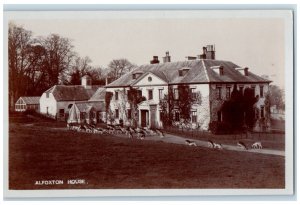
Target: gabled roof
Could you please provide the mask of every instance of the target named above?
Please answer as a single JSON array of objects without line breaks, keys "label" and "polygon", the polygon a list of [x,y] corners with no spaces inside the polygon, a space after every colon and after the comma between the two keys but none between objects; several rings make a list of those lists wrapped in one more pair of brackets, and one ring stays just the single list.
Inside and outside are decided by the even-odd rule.
[{"label": "gabled roof", "polygon": [[106,89],[102,87],[98,88],[96,92],[94,94],[89,100],[90,101],[105,101],[105,97]]},{"label": "gabled roof", "polygon": [[159,76],[155,74],[158,72],[154,73],[150,71],[148,72],[146,72],[144,73],[131,84],[132,85],[136,84],[137,83],[141,80],[146,76],[149,74],[152,74],[159,78],[161,80],[167,83],[166,78],[163,76]]},{"label": "gabled roof", "polygon": [[79,85],[56,85],[44,92],[47,93],[52,93],[54,97],[57,101],[82,101],[86,100],[86,101],[90,99],[100,86],[92,86],[92,87],[88,89],[83,86]]},{"label": "gabled roof", "polygon": [[103,111],[105,110],[104,103],[102,102],[84,102],[80,103],[76,103],[72,106],[76,106],[80,112],[88,112],[93,108],[97,111]]},{"label": "gabled roof", "polygon": [[[195,83],[225,83],[232,82],[230,83],[241,82],[245,83],[262,82],[272,82],[249,72],[249,76],[245,76],[235,69],[236,68],[241,67],[229,61],[204,59],[199,60],[195,60],[185,61],[173,62],[158,64],[153,64],[141,65],[136,69],[120,77],[120,78],[105,87],[125,87],[129,86],[140,78],[134,79],[132,77],[132,73],[140,70],[146,72],[150,72],[156,75],[170,84]],[[220,76],[210,67],[215,66],[220,66],[222,65],[224,69],[224,75]],[[190,68],[186,75],[180,77],[178,71],[183,68]]]},{"label": "gabled roof", "polygon": [[29,105],[27,104],[39,104],[39,102],[40,96],[21,96],[19,99],[21,98],[25,103],[25,104]]}]

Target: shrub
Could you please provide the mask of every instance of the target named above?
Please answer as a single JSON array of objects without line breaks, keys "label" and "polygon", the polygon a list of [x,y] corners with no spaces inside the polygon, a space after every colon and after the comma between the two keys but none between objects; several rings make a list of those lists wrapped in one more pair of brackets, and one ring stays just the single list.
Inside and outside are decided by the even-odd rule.
[{"label": "shrub", "polygon": [[209,123],[209,131],[210,129],[211,133],[216,134],[230,134],[232,132],[232,128],[230,124],[229,123],[214,121],[213,121]]}]

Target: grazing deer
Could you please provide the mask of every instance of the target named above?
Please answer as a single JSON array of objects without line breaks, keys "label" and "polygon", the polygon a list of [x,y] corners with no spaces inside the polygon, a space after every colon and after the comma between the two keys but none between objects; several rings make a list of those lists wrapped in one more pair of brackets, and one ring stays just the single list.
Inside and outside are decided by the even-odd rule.
[{"label": "grazing deer", "polygon": [[223,149],[222,144],[218,143],[213,143],[215,149]]},{"label": "grazing deer", "polygon": [[244,150],[247,150],[247,147],[243,142],[239,141],[238,140],[237,145],[238,147]]},{"label": "grazing deer", "polygon": [[256,142],[254,143],[253,143],[251,147],[254,149],[262,149],[263,148],[261,142]]},{"label": "grazing deer", "polygon": [[165,136],[162,131],[161,131],[158,129],[156,129],[156,133],[162,138],[165,137]]},{"label": "grazing deer", "polygon": [[222,145],[218,143],[216,143],[210,140],[208,140],[208,146],[209,148],[218,149],[223,149]]},{"label": "grazing deer", "polygon": [[209,140],[208,141],[208,147],[210,148],[214,148],[214,144],[213,141]]},{"label": "grazing deer", "polygon": [[195,141],[187,140],[185,140],[185,143],[190,146],[197,146]]}]

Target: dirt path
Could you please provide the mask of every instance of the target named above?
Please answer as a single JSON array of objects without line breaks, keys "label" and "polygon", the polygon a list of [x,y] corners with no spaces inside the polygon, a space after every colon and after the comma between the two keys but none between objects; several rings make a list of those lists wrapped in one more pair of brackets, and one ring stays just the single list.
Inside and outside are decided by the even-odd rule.
[{"label": "dirt path", "polygon": [[[143,140],[149,140],[160,141],[168,143],[187,145],[186,144],[185,140],[190,140],[195,142],[197,146],[206,147],[208,148],[208,142],[203,140],[199,140],[187,138],[182,137],[171,134],[163,134],[165,135],[164,137],[160,137],[156,135],[147,135],[145,139]],[[250,149],[246,150],[242,149],[237,146],[222,144],[222,148],[226,150],[236,151],[247,152],[257,153],[270,155],[285,156],[285,151],[268,149]],[[129,138],[123,134],[114,134],[114,136],[125,138]],[[50,129],[60,130],[64,130],[69,131],[65,128],[52,128]],[[98,134],[94,134],[92,135],[96,135]]]},{"label": "dirt path", "polygon": [[[195,142],[197,146],[206,147],[208,147],[208,142],[206,141],[193,139],[187,138],[182,137],[169,134],[165,134],[164,133],[165,137],[160,137],[155,135],[149,136],[148,136],[143,140],[149,140],[160,141],[168,143],[181,144],[186,145],[185,139],[186,140],[190,140]],[[285,156],[285,152],[280,150],[264,149],[250,149],[246,150],[242,149],[237,146],[222,144],[223,149],[228,150],[235,151],[248,152],[264,154],[281,156]],[[114,135],[120,137],[126,137],[127,139],[127,136],[118,134],[119,135]]]}]

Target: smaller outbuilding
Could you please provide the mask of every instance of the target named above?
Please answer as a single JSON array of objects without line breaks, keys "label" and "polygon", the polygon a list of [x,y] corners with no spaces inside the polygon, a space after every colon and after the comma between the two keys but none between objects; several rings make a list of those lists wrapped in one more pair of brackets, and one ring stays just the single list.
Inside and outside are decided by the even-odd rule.
[{"label": "smaller outbuilding", "polygon": [[40,97],[38,96],[22,96],[16,101],[15,106],[15,111],[19,112],[23,112],[27,110],[34,110],[38,112],[39,112],[39,103]]},{"label": "smaller outbuilding", "polygon": [[69,113],[68,119],[68,123],[77,123],[81,124],[82,123],[95,124],[103,121],[103,119],[105,116],[105,107],[103,102],[83,102],[81,103],[76,103],[70,108]]}]

